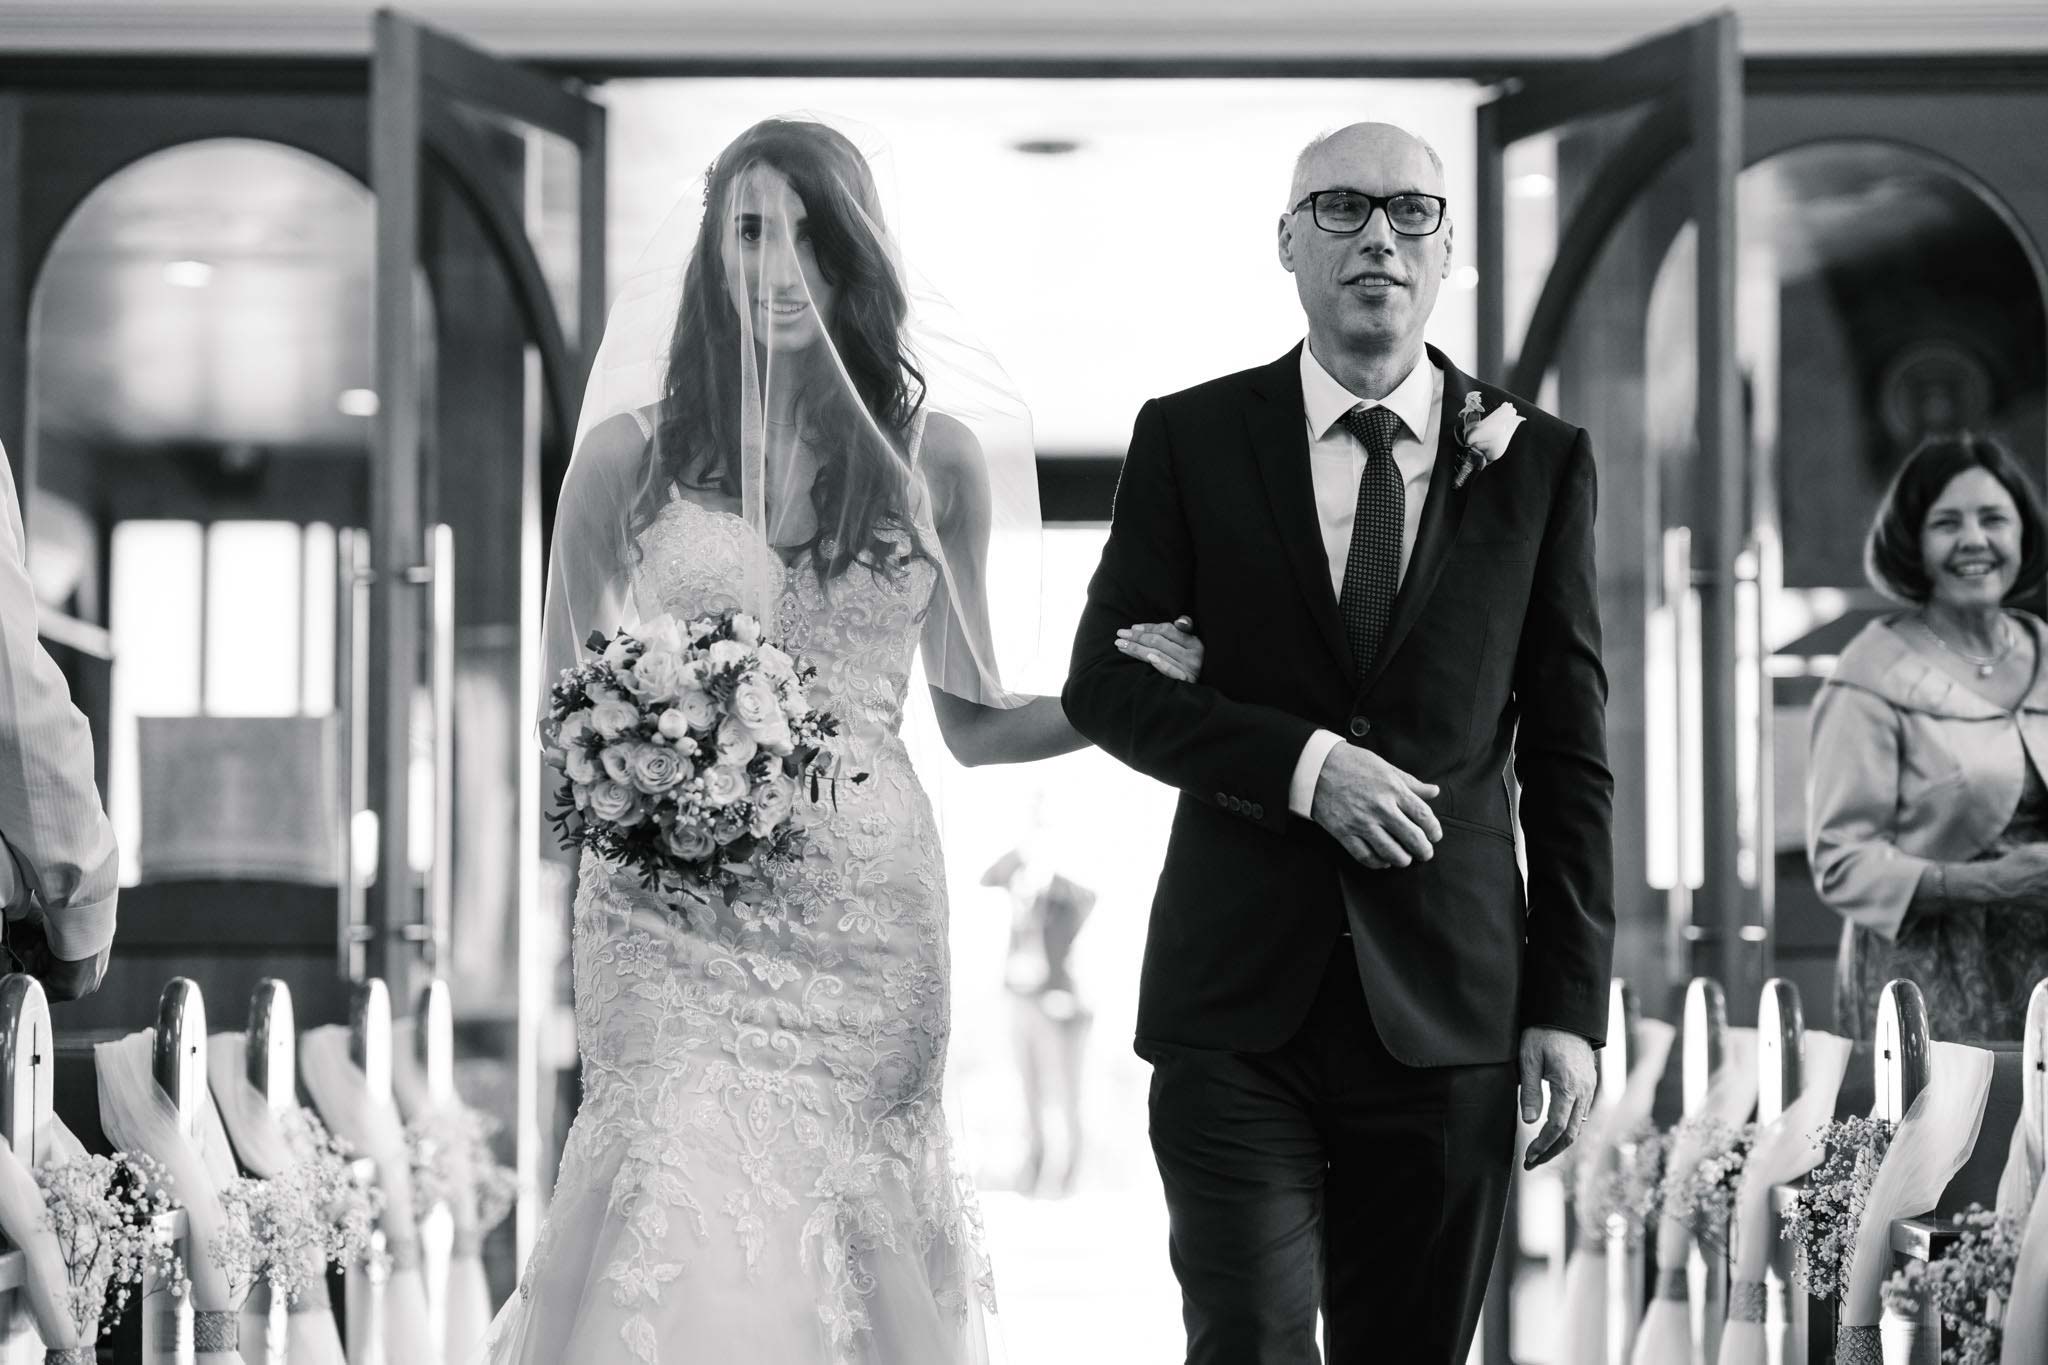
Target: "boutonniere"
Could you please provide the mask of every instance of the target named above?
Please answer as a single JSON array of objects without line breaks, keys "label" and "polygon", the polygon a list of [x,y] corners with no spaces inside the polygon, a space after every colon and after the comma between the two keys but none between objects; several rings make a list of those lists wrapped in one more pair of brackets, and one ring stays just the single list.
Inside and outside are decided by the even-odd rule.
[{"label": "boutonniere", "polygon": [[1475,391],[1468,394],[1463,406],[1457,415],[1460,464],[1454,480],[1454,488],[1462,489],[1471,475],[1493,464],[1504,454],[1518,427],[1526,420],[1511,403],[1502,403],[1490,412],[1486,412],[1482,395]]}]

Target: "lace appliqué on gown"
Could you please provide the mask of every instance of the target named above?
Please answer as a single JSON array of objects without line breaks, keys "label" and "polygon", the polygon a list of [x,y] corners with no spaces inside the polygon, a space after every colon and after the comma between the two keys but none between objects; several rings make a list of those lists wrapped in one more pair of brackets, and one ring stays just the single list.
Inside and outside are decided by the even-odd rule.
[{"label": "lace appliqu\u00e9 on gown", "polygon": [[936,571],[919,559],[881,575],[858,565],[824,586],[806,559],[790,567],[740,518],[679,499],[642,535],[639,595],[683,620],[743,604],[748,584],[780,583],[774,633],[820,668],[813,699],[840,715],[847,768],[871,775],[799,808],[811,835],[806,859],[754,901],[729,907],[659,900],[631,877],[586,854],[574,910],[574,995],[585,1096],[566,1146],[551,1212],[517,1297],[493,1328],[488,1360],[674,1363],[731,1359],[840,1365],[936,1365],[983,1359],[983,1316],[995,1307],[971,1186],[955,1168],[939,1098],[949,1029],[948,903],[936,823],[900,736],[906,690]]}]

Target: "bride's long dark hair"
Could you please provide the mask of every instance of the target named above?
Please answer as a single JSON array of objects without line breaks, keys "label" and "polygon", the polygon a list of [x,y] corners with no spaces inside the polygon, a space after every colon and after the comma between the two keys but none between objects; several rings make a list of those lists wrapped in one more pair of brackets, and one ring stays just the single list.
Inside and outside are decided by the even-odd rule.
[{"label": "bride's long dark hair", "polygon": [[802,430],[829,433],[832,441],[810,492],[818,529],[795,553],[808,554],[822,582],[841,575],[855,562],[885,574],[898,571],[904,546],[886,534],[892,530],[907,538],[912,556],[926,554],[910,517],[912,489],[905,455],[910,430],[925,397],[925,381],[902,336],[909,300],[878,231],[882,219],[871,169],[850,140],[822,123],[772,118],[752,126],[721,154],[708,178],[705,215],[684,276],[679,313],[666,363],[655,445],[657,472],[633,517],[634,536],[651,524],[673,489],[694,489],[741,497],[742,345],[740,323],[729,287],[724,245],[730,234],[726,210],[734,186],[750,168],[769,166],[785,177],[804,205],[817,266],[836,291],[826,336],[854,391],[836,381],[815,384],[798,396],[797,414]]}]

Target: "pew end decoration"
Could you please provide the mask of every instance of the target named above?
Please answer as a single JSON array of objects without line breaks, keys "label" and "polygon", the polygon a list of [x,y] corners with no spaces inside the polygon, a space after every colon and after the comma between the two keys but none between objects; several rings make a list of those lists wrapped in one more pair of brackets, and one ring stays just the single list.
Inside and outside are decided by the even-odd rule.
[{"label": "pew end decoration", "polygon": [[1943,1330],[1939,1355],[1941,1365],[1998,1365],[2002,1357],[2002,1321],[2004,1307],[2012,1291],[2022,1232],[2020,1221],[1974,1205],[1949,1219],[1957,1234],[1942,1254],[1932,1261],[1913,1261],[1890,1275],[1883,1289],[1885,1305],[1899,1319],[1919,1321],[1930,1307],[1938,1312]]},{"label": "pew end decoration", "polygon": [[1864,1208],[1892,1136],[1893,1125],[1887,1120],[1854,1116],[1833,1120],[1818,1138],[1822,1160],[1793,1198],[1782,1232],[1800,1251],[1794,1278],[1809,1295],[1824,1299],[1836,1299],[1846,1290],[1849,1259],[1861,1223]]},{"label": "pew end decoration", "polygon": [[75,1354],[79,1363],[92,1360],[91,1344],[111,1328],[141,1296],[146,1281],[183,1283],[184,1270],[162,1228],[176,1206],[165,1190],[167,1173],[151,1158],[119,1152],[109,1156],[87,1154],[81,1150],[54,1154],[33,1172],[68,1285],[65,1305],[78,1343]]}]

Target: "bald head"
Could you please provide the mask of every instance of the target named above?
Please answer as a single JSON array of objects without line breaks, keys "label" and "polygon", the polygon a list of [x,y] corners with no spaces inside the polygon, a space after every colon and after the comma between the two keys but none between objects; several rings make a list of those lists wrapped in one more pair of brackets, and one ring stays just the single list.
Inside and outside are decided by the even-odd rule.
[{"label": "bald head", "polygon": [[[1397,126],[1384,123],[1362,122],[1320,134],[1305,145],[1296,160],[1288,201],[1289,209],[1314,189],[1336,187],[1342,182],[1332,178],[1343,168],[1363,163],[1385,166],[1389,171],[1412,164],[1427,179],[1405,187],[1443,196],[1445,179],[1443,162],[1435,149],[1425,140]],[[1426,173],[1421,171],[1416,158],[1427,165]]]}]

